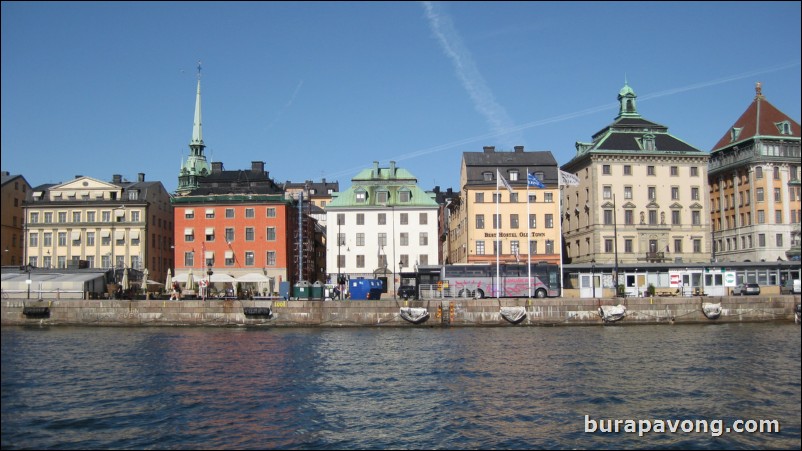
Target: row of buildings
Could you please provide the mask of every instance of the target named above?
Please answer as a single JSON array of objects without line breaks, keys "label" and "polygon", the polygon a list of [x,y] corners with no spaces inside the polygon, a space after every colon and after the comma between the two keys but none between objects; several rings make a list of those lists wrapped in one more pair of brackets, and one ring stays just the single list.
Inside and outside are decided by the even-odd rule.
[{"label": "row of buildings", "polygon": [[168,272],[180,281],[191,273],[223,281],[248,275],[265,282],[263,291],[276,294],[282,282],[315,281],[335,283],[349,277],[384,278],[393,291],[400,272],[413,270],[419,265],[531,260],[558,263],[594,263],[750,261],[799,260],[800,222],[800,125],[765,100],[758,82],[751,104],[709,153],[694,147],[669,133],[668,127],[645,119],[638,111],[635,92],[627,85],[617,94],[621,109],[613,122],[592,135],[591,142],[576,142],[576,156],[560,167],[549,151],[526,151],[521,145],[505,152],[486,145],[481,152],[463,152],[458,190],[422,189],[413,173],[391,161],[387,167],[376,162],[351,178],[351,186],[341,193],[338,182],[277,183],[260,160],[243,170],[226,170],[221,162],[207,162],[202,132],[200,82],[198,78],[190,153],[179,170],[177,191],[169,194],[160,181],[146,181],[142,172],[134,183],[114,174],[110,182],[80,175],[65,183],[31,187],[23,176],[2,172],[2,264],[52,268],[86,267],[148,269],[149,278],[164,281]]}]

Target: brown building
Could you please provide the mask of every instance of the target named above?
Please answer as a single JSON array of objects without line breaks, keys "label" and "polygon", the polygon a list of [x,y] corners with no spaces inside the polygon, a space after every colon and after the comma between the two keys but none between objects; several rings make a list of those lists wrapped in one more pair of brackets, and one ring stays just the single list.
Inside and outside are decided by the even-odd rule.
[{"label": "brown building", "polygon": [[24,202],[31,199],[31,187],[22,175],[12,175],[4,170],[1,177],[2,183],[2,206],[0,215],[2,226],[0,237],[2,252],[2,266],[17,266],[25,264],[24,247],[24,211],[23,206]]}]

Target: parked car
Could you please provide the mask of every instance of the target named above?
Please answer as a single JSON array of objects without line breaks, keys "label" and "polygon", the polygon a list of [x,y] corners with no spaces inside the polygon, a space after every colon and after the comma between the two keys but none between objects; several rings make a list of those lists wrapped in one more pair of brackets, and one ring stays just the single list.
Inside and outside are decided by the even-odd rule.
[{"label": "parked car", "polygon": [[802,279],[796,279],[794,280],[787,280],[784,285],[781,286],[781,294],[800,294],[802,291],[802,285],[801,287]]},{"label": "parked car", "polygon": [[756,283],[742,283],[733,288],[732,293],[734,295],[760,295],[760,286]]}]

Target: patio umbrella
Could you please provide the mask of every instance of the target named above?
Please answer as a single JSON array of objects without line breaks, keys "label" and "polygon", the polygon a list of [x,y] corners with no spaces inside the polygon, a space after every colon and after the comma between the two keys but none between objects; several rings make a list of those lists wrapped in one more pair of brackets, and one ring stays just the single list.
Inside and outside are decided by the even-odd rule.
[{"label": "patio umbrella", "polygon": [[193,290],[194,282],[192,269],[190,268],[188,272],[185,286],[185,290]]},{"label": "patio umbrella", "polygon": [[121,285],[122,285],[122,290],[126,290],[129,289],[128,271],[128,267],[124,269]]},{"label": "patio umbrella", "polygon": [[172,270],[168,267],[165,288],[167,290],[171,290],[172,288]]},{"label": "patio umbrella", "polygon": [[149,274],[147,269],[146,267],[143,271],[141,286],[141,288],[146,294],[147,292],[147,286],[148,274]]}]

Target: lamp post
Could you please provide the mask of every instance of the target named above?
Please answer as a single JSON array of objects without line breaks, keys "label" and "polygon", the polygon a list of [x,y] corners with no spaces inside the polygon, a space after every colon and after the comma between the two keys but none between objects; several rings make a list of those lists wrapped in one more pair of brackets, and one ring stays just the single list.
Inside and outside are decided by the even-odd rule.
[{"label": "lamp post", "polygon": [[336,282],[337,284],[338,292],[342,293],[341,272],[340,259],[341,261],[341,234],[340,236],[341,224],[339,215],[338,213],[337,220],[338,230],[337,235],[338,257],[336,265],[337,267],[337,278]]},{"label": "lamp post", "polygon": [[204,300],[205,302],[207,291],[211,283],[211,278],[213,274],[213,270],[210,264],[207,268],[206,275],[207,273],[206,287],[204,287]]},{"label": "lamp post", "polygon": [[30,289],[32,282],[30,272],[31,274],[31,267],[30,263],[29,263],[25,265],[27,276],[26,282],[27,286],[27,299],[30,299]]},{"label": "lamp post", "polygon": [[594,257],[591,261],[592,265],[592,277],[591,281],[592,285],[592,295],[595,300],[595,259]]}]

